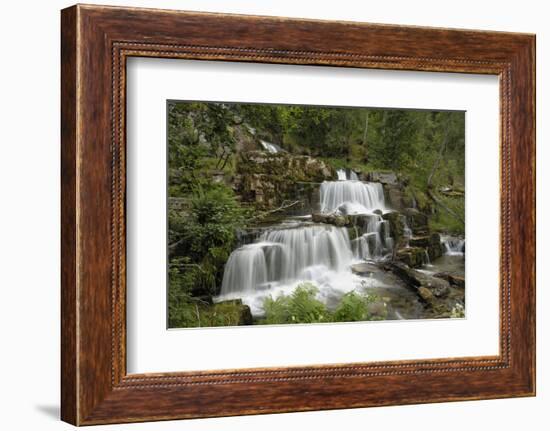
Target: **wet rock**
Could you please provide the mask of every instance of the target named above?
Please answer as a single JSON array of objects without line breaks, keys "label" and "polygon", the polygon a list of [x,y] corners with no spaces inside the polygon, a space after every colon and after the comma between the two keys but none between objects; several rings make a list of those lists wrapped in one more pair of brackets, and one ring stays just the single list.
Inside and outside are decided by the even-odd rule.
[{"label": "wet rock", "polygon": [[349,218],[346,216],[334,214],[325,214],[317,213],[312,215],[312,221],[315,223],[322,223],[329,224],[340,227],[344,227],[350,224]]},{"label": "wet rock", "polygon": [[387,306],[385,302],[381,300],[374,302],[367,305],[367,311],[368,315],[371,320],[386,320],[388,312],[387,310]]},{"label": "wet rock", "polygon": [[419,247],[409,247],[398,250],[396,254],[396,258],[408,266],[412,268],[421,267],[425,263],[426,259],[426,249]]},{"label": "wet rock", "polygon": [[352,241],[361,236],[362,232],[358,227],[354,226],[350,227],[347,227],[348,236],[350,241]]},{"label": "wet rock", "polygon": [[442,272],[434,274],[434,277],[440,278],[445,280],[449,282],[452,286],[463,289],[465,288],[465,279],[463,275],[446,272]]},{"label": "wet rock", "polygon": [[412,247],[427,247],[431,245],[431,240],[429,235],[424,235],[426,236],[414,236],[409,239],[409,245]]},{"label": "wet rock", "polygon": [[371,274],[380,272],[382,270],[377,266],[376,265],[366,262],[360,262],[362,263],[358,263],[351,265],[351,269],[353,273],[364,276],[367,275],[371,275]]},{"label": "wet rock", "polygon": [[428,219],[426,215],[422,213],[417,209],[413,208],[407,208],[402,211],[407,220],[409,226],[416,235],[428,234]]},{"label": "wet rock", "polygon": [[429,303],[432,303],[434,300],[434,296],[431,291],[427,288],[422,286],[420,286],[417,291],[420,297],[425,301]]},{"label": "wet rock", "polygon": [[399,211],[403,210],[407,205],[407,200],[405,194],[400,186],[385,185],[384,188],[385,195],[389,206]]},{"label": "wet rock", "polygon": [[439,233],[432,233],[430,236],[430,244],[435,245],[440,245],[441,243],[441,237]]},{"label": "wet rock", "polygon": [[390,211],[382,215],[382,218],[388,221],[390,225],[390,232],[396,243],[401,242],[404,233],[405,223],[405,219],[402,214],[396,211]]},{"label": "wet rock", "polygon": [[357,214],[353,215],[348,215],[347,217],[351,226],[353,226],[361,228],[366,228],[368,224],[373,218],[377,218],[379,216],[375,215],[375,216],[368,214]]},{"label": "wet rock", "polygon": [[431,244],[426,248],[430,261],[433,261],[443,255],[445,251],[445,247],[441,243],[437,243],[435,244]]},{"label": "wet rock", "polygon": [[399,181],[396,173],[392,172],[378,172],[369,172],[365,174],[366,181],[377,182],[381,183],[384,185],[397,185]]},{"label": "wet rock", "polygon": [[400,262],[393,262],[387,265],[389,269],[411,287],[416,289],[420,297],[428,302],[433,303],[435,299],[441,299],[445,297],[449,294],[450,290],[449,282],[443,279],[432,276],[411,268]]}]

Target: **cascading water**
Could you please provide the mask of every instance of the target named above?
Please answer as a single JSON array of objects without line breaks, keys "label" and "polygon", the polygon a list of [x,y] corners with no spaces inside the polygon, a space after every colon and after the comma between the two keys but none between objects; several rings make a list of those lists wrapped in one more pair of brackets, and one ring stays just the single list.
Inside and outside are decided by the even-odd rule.
[{"label": "cascading water", "polygon": [[[363,182],[349,179],[351,180],[327,181],[323,182],[320,189],[320,196],[321,212],[328,214],[361,215],[360,220],[363,224],[362,229],[365,233],[354,240],[353,245],[354,254],[357,259],[374,259],[382,257],[393,248],[393,242],[389,230],[389,224],[381,215],[380,211],[387,210],[385,202],[383,187],[380,183]],[[337,172],[339,180],[343,175],[342,171]]]},{"label": "cascading water", "polygon": [[260,142],[263,148],[270,153],[275,154],[280,152],[280,147],[272,143],[262,140],[260,140]]},{"label": "cascading water", "polygon": [[393,240],[390,235],[390,230],[388,221],[384,220],[379,214],[371,214],[363,217],[367,219],[366,225],[364,227],[365,233],[352,241],[355,258],[360,259],[375,260],[380,258],[393,249]]},{"label": "cascading water", "polygon": [[412,231],[410,227],[408,225],[407,220],[405,216],[401,215],[400,220],[403,226],[403,237],[405,241],[405,247],[409,247],[410,240],[412,237]]},{"label": "cascading water", "polygon": [[262,315],[264,297],[282,292],[289,294],[300,282],[309,281],[319,287],[319,297],[327,301],[348,291],[353,290],[366,282],[351,272],[351,265],[358,260],[381,258],[393,248],[393,241],[390,235],[389,223],[381,215],[386,208],[382,184],[359,182],[355,173],[351,170],[349,180],[345,171],[338,171],[339,181],[324,182],[320,189],[321,213],[357,215],[356,226],[363,234],[350,242],[347,229],[327,224],[297,223],[269,228],[255,238],[253,243],[248,243],[233,251],[226,263],[220,295],[216,301],[238,298],[250,306],[253,315]]},{"label": "cascading water", "polygon": [[368,214],[377,209],[384,211],[386,208],[383,188],[380,183],[369,183],[351,180],[344,181],[326,181],[321,184],[320,195],[321,212],[328,214],[334,213],[347,214]]},{"label": "cascading water", "polygon": [[348,176],[348,171],[345,170],[347,169],[338,169],[337,172],[337,177],[338,181],[344,181],[349,180],[354,181],[358,181],[359,179],[357,175],[353,170],[349,170],[349,174]]},{"label": "cascading water", "polygon": [[454,255],[459,256],[464,255],[465,244],[465,240],[461,238],[448,236],[444,237],[441,237],[441,241],[445,248],[445,254],[450,255]]},{"label": "cascading water", "polygon": [[268,283],[277,283],[308,279],[306,270],[312,267],[322,266],[329,270],[339,272],[347,270],[352,258],[349,239],[346,229],[320,225],[307,225],[292,228],[276,229],[264,233],[256,243],[246,245],[234,251],[227,262],[222,283],[221,295],[225,296],[237,293],[248,293],[260,289],[264,289],[269,287]]},{"label": "cascading water", "polygon": [[344,169],[338,169],[337,172],[337,177],[338,181],[345,181],[349,178],[347,178],[346,170]]},{"label": "cascading water", "polygon": [[233,252],[226,263],[219,300],[239,298],[249,305],[254,315],[261,315],[263,300],[267,295],[282,292],[289,293],[299,282],[310,281],[317,285],[325,296],[335,290],[342,292],[353,290],[357,284],[356,276],[351,273],[350,266],[353,260],[353,256],[347,230],[329,225],[301,224],[294,227],[268,230],[255,243],[244,245]]}]

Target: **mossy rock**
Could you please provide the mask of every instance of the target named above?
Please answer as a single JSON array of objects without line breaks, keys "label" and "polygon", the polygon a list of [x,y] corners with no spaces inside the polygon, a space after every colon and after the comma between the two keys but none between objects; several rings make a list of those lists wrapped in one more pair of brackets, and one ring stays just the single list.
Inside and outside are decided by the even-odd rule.
[{"label": "mossy rock", "polygon": [[312,221],[315,223],[321,223],[333,225],[339,227],[345,227],[350,225],[350,219],[346,216],[334,214],[326,214],[316,213],[312,215]]},{"label": "mossy rock", "polygon": [[421,267],[425,263],[426,257],[426,249],[419,247],[409,247],[398,250],[396,256],[398,260],[404,263],[408,266],[412,268]]},{"label": "mossy rock", "polygon": [[382,218],[388,221],[390,225],[390,233],[397,245],[403,239],[405,224],[405,220],[402,214],[396,211],[392,211],[386,213],[382,215]]},{"label": "mossy rock", "polygon": [[250,308],[248,305],[243,304],[241,300],[237,299],[238,300],[232,300],[220,302],[213,305],[205,315],[205,320],[210,321],[210,326],[228,326],[253,325],[253,319]]},{"label": "mossy rock", "polygon": [[403,212],[406,217],[409,227],[415,232],[428,231],[428,218],[425,214],[414,208],[406,208]]}]

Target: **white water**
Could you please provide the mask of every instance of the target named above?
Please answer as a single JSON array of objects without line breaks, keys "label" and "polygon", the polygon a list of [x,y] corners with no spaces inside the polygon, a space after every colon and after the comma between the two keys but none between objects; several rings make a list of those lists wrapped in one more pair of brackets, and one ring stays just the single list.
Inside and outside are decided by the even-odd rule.
[{"label": "white water", "polygon": [[337,177],[338,181],[345,181],[347,180],[358,181],[359,179],[357,175],[353,170],[349,170],[349,177],[346,170],[347,169],[338,169],[337,172]]},{"label": "white water", "polygon": [[276,145],[266,141],[262,140],[260,140],[260,142],[263,148],[270,153],[275,154],[280,152],[280,148]]},{"label": "white water", "polygon": [[347,176],[346,171],[345,169],[338,169],[337,172],[337,177],[338,181],[343,181],[347,180]]},{"label": "white water", "polygon": [[368,214],[377,209],[384,211],[387,209],[385,204],[383,188],[380,183],[371,183],[352,180],[344,181],[326,181],[321,184],[320,195],[321,212],[327,214],[337,213],[350,215],[353,214]]},{"label": "white water", "polygon": [[393,240],[390,235],[390,231],[389,222],[385,220],[378,214],[372,214],[367,217],[368,220],[364,229],[366,233],[352,241],[354,252],[354,256],[358,259],[376,260],[382,257],[393,249]]},{"label": "white water", "polygon": [[410,227],[408,225],[407,220],[405,216],[401,215],[400,220],[402,221],[403,227],[403,237],[406,242],[405,247],[409,248],[409,244],[411,237],[412,239],[412,231]]},{"label": "white water", "polygon": [[256,243],[245,245],[235,250],[226,263],[220,296],[216,300],[240,298],[251,307],[252,315],[261,315],[263,311],[262,307],[265,297],[282,293],[290,294],[298,284],[305,281],[313,282],[319,289],[321,299],[329,300],[331,296],[339,296],[348,291],[355,289],[361,280],[350,271],[350,266],[354,260],[347,230],[329,225],[308,224],[290,228],[276,229],[265,232]]},{"label": "white water", "polygon": [[457,237],[445,236],[446,237],[441,237],[441,241],[445,248],[445,255],[453,255],[460,256],[464,255],[465,240]]}]

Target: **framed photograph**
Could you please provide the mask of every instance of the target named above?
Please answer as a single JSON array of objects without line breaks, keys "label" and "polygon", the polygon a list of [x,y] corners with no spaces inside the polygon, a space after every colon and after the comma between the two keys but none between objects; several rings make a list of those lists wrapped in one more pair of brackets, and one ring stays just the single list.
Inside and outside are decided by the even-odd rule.
[{"label": "framed photograph", "polygon": [[62,10],[62,420],[82,425],[527,396],[535,395],[535,39],[534,35],[81,5]]}]

